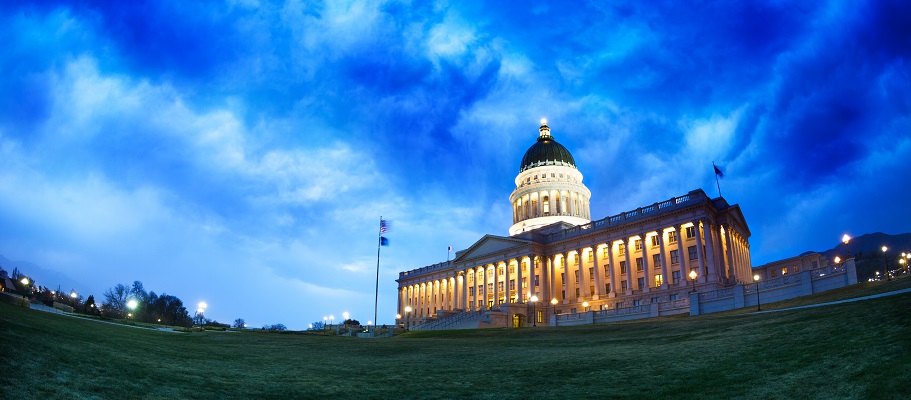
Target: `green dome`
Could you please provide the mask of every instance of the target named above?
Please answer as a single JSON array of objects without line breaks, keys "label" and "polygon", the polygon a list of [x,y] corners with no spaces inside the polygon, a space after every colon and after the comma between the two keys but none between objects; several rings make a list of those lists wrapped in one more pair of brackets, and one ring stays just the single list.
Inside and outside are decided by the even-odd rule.
[{"label": "green dome", "polygon": [[536,142],[526,152],[522,160],[519,173],[533,167],[553,165],[576,168],[574,160],[569,151],[550,136],[550,129],[544,123],[539,130],[540,134]]}]

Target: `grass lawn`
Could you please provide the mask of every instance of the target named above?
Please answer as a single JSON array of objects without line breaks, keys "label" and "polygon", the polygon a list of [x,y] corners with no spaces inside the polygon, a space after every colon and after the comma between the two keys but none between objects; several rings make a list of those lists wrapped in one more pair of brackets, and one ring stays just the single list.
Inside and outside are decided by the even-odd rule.
[{"label": "grass lawn", "polygon": [[[172,333],[103,323],[31,310],[0,302],[0,398],[352,398],[610,398],[826,398],[911,398],[911,293],[825,307],[752,315],[749,309],[692,317],[678,316],[644,321],[558,328],[501,329],[410,333],[387,339],[363,339],[311,335],[303,333],[221,332]],[[866,283],[788,302],[763,305],[763,310],[843,299],[911,287],[911,277],[880,283]]]}]

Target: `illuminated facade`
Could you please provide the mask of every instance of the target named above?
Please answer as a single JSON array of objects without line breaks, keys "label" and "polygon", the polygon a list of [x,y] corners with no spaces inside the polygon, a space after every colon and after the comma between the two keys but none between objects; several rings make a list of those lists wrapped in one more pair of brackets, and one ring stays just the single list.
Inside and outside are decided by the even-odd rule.
[{"label": "illuminated facade", "polygon": [[413,329],[447,329],[558,324],[576,318],[627,319],[689,312],[689,295],[693,290],[704,291],[720,289],[752,281],[749,242],[750,232],[738,205],[732,205],[720,197],[711,199],[701,189],[595,221],[590,221],[589,208],[590,192],[582,183],[582,177],[570,153],[553,139],[548,126],[542,122],[537,142],[525,153],[511,198],[514,216],[509,236],[486,235],[468,248],[457,252],[454,260],[400,273],[398,284],[398,305],[399,323]]}]

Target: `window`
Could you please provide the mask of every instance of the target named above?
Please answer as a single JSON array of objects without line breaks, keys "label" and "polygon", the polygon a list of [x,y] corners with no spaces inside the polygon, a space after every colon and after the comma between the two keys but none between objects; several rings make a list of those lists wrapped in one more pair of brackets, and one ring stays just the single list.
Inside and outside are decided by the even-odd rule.
[{"label": "window", "polygon": [[515,290],[515,280],[510,280],[509,283],[510,290]]},{"label": "window", "polygon": [[623,302],[618,302],[615,304],[615,308],[623,308],[624,304]]},{"label": "window", "polygon": [[594,251],[589,251],[588,254],[588,260],[589,262],[593,262]]},{"label": "window", "polygon": [[637,250],[637,251],[642,249],[642,244],[640,239],[636,239],[635,242],[635,250]]},{"label": "window", "polygon": [[695,237],[695,226],[690,226],[686,228],[686,238],[691,238]]},{"label": "window", "polygon": [[660,297],[652,297],[651,299],[651,303],[659,303],[660,301]]},{"label": "window", "polygon": [[651,246],[654,247],[659,246],[659,236],[657,235],[653,235],[655,236],[651,236]]},{"label": "window", "polygon": [[676,294],[670,294],[669,296],[669,300],[671,301],[675,301],[678,300],[678,295]]},{"label": "window", "polygon": [[594,277],[594,268],[592,267],[590,268],[589,269],[589,275],[590,277]]},{"label": "window", "polygon": [[604,275],[605,277],[609,277],[610,275],[610,267],[609,265],[605,265],[604,270]]},{"label": "window", "polygon": [[504,282],[497,282],[497,286],[499,291],[503,291],[504,287]]},{"label": "window", "polygon": [[661,274],[655,274],[654,277],[655,287],[659,287],[662,285],[663,281],[663,279]]},{"label": "window", "polygon": [[788,273],[788,269],[787,267],[783,267],[781,270],[781,274],[784,275]]},{"label": "window", "polygon": [[580,296],[580,292],[578,287],[576,288],[575,289],[575,297],[578,298]]},{"label": "window", "polygon": [[633,307],[636,307],[641,306],[641,300],[634,300],[633,303]]},{"label": "window", "polygon": [[487,287],[488,292],[492,292],[493,290],[493,283],[489,283],[488,282]]},{"label": "window", "polygon": [[548,215],[550,213],[549,198],[548,196],[543,196],[542,199],[542,203],[543,213],[544,215]]},{"label": "window", "polygon": [[515,274],[515,268],[514,266],[510,266],[509,270],[509,274]]},{"label": "window", "polygon": [[678,284],[680,281],[680,271],[673,271],[672,274],[672,280],[674,284]]},{"label": "window", "polygon": [[627,272],[626,262],[624,261],[620,261],[620,268],[621,274],[626,274]]},{"label": "window", "polygon": [[602,258],[604,259],[608,258],[609,254],[608,253],[609,248],[606,246],[602,248]]},{"label": "window", "polygon": [[475,292],[475,287],[469,287],[468,289],[469,295],[472,295],[473,296]]},{"label": "window", "polygon": [[536,287],[540,285],[539,280],[539,275],[535,275],[534,278],[534,284]]},{"label": "window", "polygon": [[660,258],[660,254],[655,254],[652,256],[653,260],[653,265],[655,265],[655,269],[659,269],[661,267]]},{"label": "window", "polygon": [[537,180],[538,180],[538,175],[534,175],[534,179]]},{"label": "window", "polygon": [[677,232],[675,231],[669,231],[668,234],[668,242],[671,243],[676,243],[677,239]]},{"label": "window", "polygon": [[611,292],[611,288],[609,283],[608,283],[606,284],[605,285],[605,293],[609,293]]},{"label": "window", "polygon": [[688,249],[688,253],[689,259],[690,261],[695,260],[697,259],[697,255],[696,246],[689,246]]},{"label": "window", "polygon": [[[799,267],[797,265],[793,265],[792,268],[792,272],[794,272],[795,273],[799,271]],[[817,262],[815,261],[813,263],[814,265],[813,267],[815,270]]]},{"label": "window", "polygon": [[679,251],[677,250],[671,250],[670,252],[670,256],[672,265],[676,265],[679,264]]},{"label": "window", "polygon": [[643,271],[643,261],[642,257],[637,257],[636,260],[636,272]]},{"label": "window", "polygon": [[555,174],[553,173],[551,173],[551,178],[555,178]]},{"label": "window", "polygon": [[770,273],[771,277],[776,277],[777,275],[777,274],[776,270],[772,269],[774,270],[770,270]]},{"label": "window", "polygon": [[643,290],[645,286],[645,278],[643,277],[638,277],[637,280],[638,290]]},{"label": "window", "polygon": [[542,323],[543,321],[543,311],[539,310],[537,310],[536,313],[536,317],[537,323]]},{"label": "window", "polygon": [[618,254],[621,255],[625,255],[625,244],[621,244],[623,243],[619,244],[618,245]]},{"label": "window", "polygon": [[594,286],[590,286],[590,296],[594,296],[595,293]]},{"label": "window", "polygon": [[574,275],[575,281],[573,282],[578,283],[580,280],[580,272],[581,271],[577,270],[575,272],[574,270]]},{"label": "window", "polygon": [[626,280],[622,280],[621,283],[621,290],[624,291],[628,290],[628,281]]}]

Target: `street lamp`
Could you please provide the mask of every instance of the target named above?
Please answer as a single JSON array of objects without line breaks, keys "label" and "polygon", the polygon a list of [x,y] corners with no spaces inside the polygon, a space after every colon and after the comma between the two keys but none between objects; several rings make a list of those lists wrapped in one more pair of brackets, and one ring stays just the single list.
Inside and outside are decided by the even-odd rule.
[{"label": "street lamp", "polygon": [[334,315],[330,315],[329,317],[330,323],[330,329],[333,324],[334,320]]},{"label": "street lamp", "polygon": [[409,313],[411,313],[413,309],[409,306],[406,306],[404,310],[405,312],[405,327],[406,331],[409,330],[410,326]]},{"label": "street lamp", "polygon": [[691,270],[691,271],[689,274],[689,276],[691,280],[693,283],[693,288],[692,292],[696,292],[695,284],[697,276],[698,276],[697,272],[695,270]]},{"label": "street lamp", "polygon": [[844,234],[842,238],[842,242],[845,246],[846,254],[846,259],[847,259],[851,258],[851,254],[848,248],[849,240],[850,242],[851,238],[848,234]]},{"label": "street lamp", "polygon": [[532,315],[533,319],[533,327],[536,327],[536,318],[537,320],[536,313],[536,303],[538,302],[538,298],[535,294],[530,297],[530,301],[532,302],[533,307],[533,311]]},{"label": "street lamp", "polygon": [[29,279],[25,277],[23,277],[20,282],[24,285],[29,285]]},{"label": "street lamp", "polygon": [[760,301],[759,292],[759,287],[760,275],[756,274],[752,277],[756,283],[757,304],[757,311],[761,311]]},{"label": "street lamp", "polygon": [[891,277],[888,272],[887,269],[887,250],[888,250],[887,246],[882,246],[881,251],[882,249],[883,255],[883,272],[886,276],[888,281],[891,281]]},{"label": "street lamp", "polygon": [[589,303],[587,301],[583,301],[582,305],[583,307],[583,311],[587,312],[588,311]]},{"label": "street lamp", "polygon": [[837,256],[834,259],[834,263],[837,264],[841,262],[841,258]]},{"label": "street lamp", "polygon": [[349,319],[350,314],[347,312],[343,312],[343,322],[347,323],[347,322]]}]

